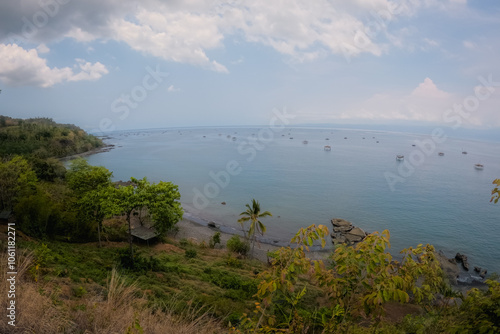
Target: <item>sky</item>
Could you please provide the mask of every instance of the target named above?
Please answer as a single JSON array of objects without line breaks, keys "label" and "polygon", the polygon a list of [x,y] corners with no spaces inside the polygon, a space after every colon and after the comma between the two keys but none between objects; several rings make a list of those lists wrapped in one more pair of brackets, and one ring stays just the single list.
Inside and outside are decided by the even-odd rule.
[{"label": "sky", "polygon": [[496,0],[350,0],[255,0],[251,1],[187,0],[18,0],[0,2],[0,114],[18,118],[49,117],[60,123],[72,123],[92,132],[133,129],[202,126],[245,126],[270,124],[277,110],[288,114],[290,125],[313,124],[364,124],[423,125],[492,130],[500,127],[500,2]]}]

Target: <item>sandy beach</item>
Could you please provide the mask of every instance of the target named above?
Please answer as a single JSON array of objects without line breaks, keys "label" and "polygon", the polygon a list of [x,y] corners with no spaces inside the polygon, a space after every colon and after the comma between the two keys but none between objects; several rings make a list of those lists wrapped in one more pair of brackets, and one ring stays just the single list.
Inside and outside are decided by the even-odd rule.
[{"label": "sandy beach", "polygon": [[[173,237],[175,240],[188,239],[198,244],[204,241],[208,244],[211,237],[217,232],[221,232],[221,244],[223,248],[226,248],[226,243],[234,234],[222,231],[219,229],[206,226],[196,222],[188,218],[185,218],[176,224],[178,231],[174,233],[169,234],[169,237]],[[279,246],[261,242],[257,242],[255,245],[253,257],[263,262],[267,262],[268,258],[267,253],[278,249],[282,246]],[[326,259],[331,252],[326,251],[313,251],[308,254],[308,257],[312,259]]]}]

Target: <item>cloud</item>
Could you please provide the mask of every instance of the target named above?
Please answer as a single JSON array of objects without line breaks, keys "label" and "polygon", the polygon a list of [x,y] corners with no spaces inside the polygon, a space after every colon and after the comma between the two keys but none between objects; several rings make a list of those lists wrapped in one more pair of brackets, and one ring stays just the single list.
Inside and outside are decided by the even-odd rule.
[{"label": "cloud", "polygon": [[475,49],[477,47],[473,42],[466,40],[463,41],[463,46],[468,49]]},{"label": "cloud", "polygon": [[180,89],[174,87],[174,85],[170,85],[167,89],[167,92],[171,93],[180,91]]},{"label": "cloud", "polygon": [[60,68],[50,68],[47,64],[45,59],[40,58],[36,49],[26,50],[15,44],[0,44],[0,58],[3,62],[0,62],[0,80],[12,86],[27,86],[50,87],[56,84],[69,81],[96,80],[109,72],[104,65],[98,62],[93,64],[77,58],[77,66],[80,71],[75,73],[73,69],[68,67]]},{"label": "cloud", "polygon": [[50,51],[50,50],[46,45],[42,43],[43,44],[40,44],[37,48],[38,53],[42,54],[47,53],[51,52]]},{"label": "cloud", "polygon": [[[34,0],[15,2],[4,1],[0,3],[0,42],[5,41],[8,36],[17,36],[27,42],[41,44],[71,38],[79,42],[87,43],[99,40],[124,42],[133,50],[169,61],[190,64],[218,72],[227,73],[227,67],[207,55],[207,51],[224,47],[224,40],[229,37],[242,38],[246,41],[265,45],[297,62],[304,62],[331,55],[353,57],[363,54],[380,56],[386,52],[389,45],[403,42],[390,34],[387,28],[390,22],[404,16],[414,16],[421,8],[437,8],[446,11],[450,8],[464,5],[465,0],[450,0],[444,1],[432,0],[397,3],[389,0],[319,0],[315,1],[301,0],[278,1],[254,0],[250,5],[240,1],[216,0],[207,2],[202,0],[180,1],[147,0],[139,2],[132,0],[95,0],[60,2],[56,0],[45,2]],[[52,3],[53,7],[47,6],[47,2]]]},{"label": "cloud", "polygon": [[379,122],[402,121],[410,121],[431,122],[438,123],[443,122],[443,114],[446,109],[452,107],[454,103],[459,102],[459,98],[438,88],[436,84],[429,78],[425,78],[422,83],[418,84],[412,91],[408,92],[377,93],[359,102],[353,103],[352,106],[341,108],[334,112],[330,110],[323,112],[303,113],[299,116],[300,122]]}]

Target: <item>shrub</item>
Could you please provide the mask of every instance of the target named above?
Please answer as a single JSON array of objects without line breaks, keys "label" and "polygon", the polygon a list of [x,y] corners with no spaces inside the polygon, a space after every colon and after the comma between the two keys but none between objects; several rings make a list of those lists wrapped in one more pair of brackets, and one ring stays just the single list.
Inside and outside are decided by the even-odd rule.
[{"label": "shrub", "polygon": [[188,258],[195,258],[197,255],[197,251],[194,249],[187,249],[185,252],[185,257]]},{"label": "shrub", "polygon": [[240,237],[237,235],[232,236],[227,242],[227,247],[230,251],[241,254],[241,255],[245,255],[249,252],[250,248],[250,246],[247,242],[241,241]]},{"label": "shrub", "polygon": [[216,245],[221,243],[221,238],[220,240],[221,234],[220,232],[216,232],[211,238],[209,242],[209,247],[211,248],[215,248]]}]

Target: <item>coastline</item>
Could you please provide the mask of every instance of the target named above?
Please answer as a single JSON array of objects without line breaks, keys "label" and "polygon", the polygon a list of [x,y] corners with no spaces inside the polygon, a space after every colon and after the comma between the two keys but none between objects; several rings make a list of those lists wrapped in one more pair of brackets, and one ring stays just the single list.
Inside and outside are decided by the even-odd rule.
[{"label": "coastline", "polygon": [[79,153],[72,155],[59,158],[60,161],[65,162],[70,161],[74,159],[80,158],[87,157],[91,155],[107,152],[111,151],[116,146],[112,144],[108,144],[104,143],[104,145],[85,152]]},{"label": "coastline", "polygon": [[[235,228],[216,223],[214,228],[207,225],[214,222],[196,216],[188,212],[185,212],[183,219],[177,223],[178,231],[169,235],[177,240],[186,239],[193,241],[194,243],[209,242],[210,238],[217,232],[221,232],[221,244],[220,249],[225,249],[226,242],[234,235],[243,236],[243,232]],[[440,261],[445,272],[446,272],[452,286],[457,289],[464,291],[469,288],[485,286],[484,280],[479,278],[473,271],[465,271],[458,265],[454,263],[448,263],[449,258],[439,250],[436,251],[440,254]],[[253,257],[265,263],[268,261],[267,253],[274,251],[282,247],[294,246],[287,240],[280,240],[269,236],[259,237],[258,235],[254,250]],[[311,247],[307,255],[311,260],[326,260],[333,250],[332,246],[327,239],[327,245],[323,250],[318,246]],[[62,161],[69,161],[76,158],[83,157],[87,157],[91,155],[111,151],[116,145],[104,143],[103,146],[89,151],[65,157],[60,159]],[[111,139],[109,136],[102,139]],[[397,255],[393,257],[398,260]]]},{"label": "coastline", "polygon": [[[217,232],[221,232],[221,243],[223,249],[225,245],[230,238],[234,235],[244,236],[242,232],[226,226],[220,225],[216,225],[216,227],[208,227],[209,222],[185,212],[183,219],[176,224],[179,230],[169,235],[170,236],[177,240],[186,239],[198,244],[204,241],[208,244],[211,237]],[[275,251],[283,247],[294,246],[288,242],[279,241],[263,238],[257,238],[257,241],[255,245],[253,257],[263,262],[267,263],[268,260],[267,253]],[[330,250],[317,247],[312,247],[308,254],[308,257],[313,260],[326,260],[330,254]]]}]

